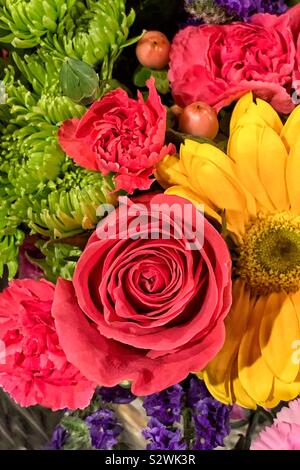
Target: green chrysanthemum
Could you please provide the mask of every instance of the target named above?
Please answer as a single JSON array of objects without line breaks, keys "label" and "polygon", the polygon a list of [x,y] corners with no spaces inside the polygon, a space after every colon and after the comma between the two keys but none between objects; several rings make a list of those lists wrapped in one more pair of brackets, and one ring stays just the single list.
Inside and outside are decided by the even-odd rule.
[{"label": "green chrysanthemum", "polygon": [[82,1],[70,0],[66,1],[58,0],[0,0],[0,41],[10,43],[16,48],[26,49],[39,46],[49,49],[51,53],[63,59],[67,56],[75,58],[94,66],[102,63],[102,79],[111,78],[113,64],[119,55],[122,48],[133,41],[127,41],[129,30],[136,16],[133,9],[127,16],[125,8],[125,0],[88,0]]},{"label": "green chrysanthemum", "polygon": [[0,192],[2,203],[0,217],[0,276],[2,275],[4,264],[8,265],[10,278],[14,276],[17,270],[18,248],[24,236],[23,232],[18,228],[23,222],[34,231],[53,238],[67,237],[94,228],[97,222],[96,210],[98,206],[108,200],[113,189],[112,179],[76,166],[65,154],[60,147],[57,140],[57,133],[60,123],[71,117],[79,117],[84,113],[86,108],[75,104],[69,98],[58,95],[56,79],[53,74],[40,72],[34,76],[24,69],[35,70],[34,66],[38,67],[40,55],[21,58],[23,65],[23,76],[32,85],[33,91],[14,78],[14,69],[8,69],[5,79],[7,95],[7,105],[1,108],[0,119],[2,119],[0,146]]},{"label": "green chrysanthemum", "polygon": [[13,81],[12,70],[7,75],[6,80],[10,113],[9,125],[3,129],[0,170],[6,173],[11,195],[6,192],[11,202],[10,215],[15,217],[15,224],[25,222],[36,231],[54,237],[70,236],[87,228],[92,228],[96,223],[96,208],[107,199],[108,195],[113,189],[111,178],[104,178],[101,174],[87,171],[74,165],[72,161],[68,159],[60,147],[57,140],[57,133],[59,124],[66,119],[82,115],[86,108],[75,104],[69,98],[48,94],[38,95],[27,90],[25,86],[18,82]]},{"label": "green chrysanthemum", "polygon": [[57,134],[60,124],[67,119],[82,116],[87,109],[62,94],[60,82],[60,72],[67,57],[80,60],[100,70],[99,78],[103,80],[111,79],[113,66],[123,47],[135,42],[137,38],[128,41],[129,28],[134,21],[134,11],[126,15],[125,0],[48,0],[0,0],[0,42],[9,43],[15,49],[10,52],[16,66],[7,68],[4,80],[6,89],[7,103],[0,106],[0,195],[3,202],[0,211],[0,276],[6,263],[10,269],[10,278],[14,275],[17,268],[18,247],[24,235],[20,228],[23,223],[33,231],[51,238],[69,237],[95,227],[97,220],[96,210],[99,205],[111,199],[114,188],[111,178],[78,167],[67,157],[58,144]]},{"label": "green chrysanthemum", "polygon": [[96,213],[99,206],[107,201],[113,202],[111,195],[114,186],[111,178],[103,177],[100,173],[83,170],[83,169],[73,166],[65,172],[62,177],[48,183],[43,195],[39,194],[29,196],[24,200],[28,209],[28,224],[34,231],[53,238],[60,238],[72,236],[95,227],[99,219]]},{"label": "green chrysanthemum", "polygon": [[61,23],[70,12],[76,0],[8,0],[0,0],[1,7],[0,14],[0,42],[11,43],[14,47],[25,48],[29,48],[34,47],[40,44],[42,38],[49,33],[54,33],[58,31]]}]

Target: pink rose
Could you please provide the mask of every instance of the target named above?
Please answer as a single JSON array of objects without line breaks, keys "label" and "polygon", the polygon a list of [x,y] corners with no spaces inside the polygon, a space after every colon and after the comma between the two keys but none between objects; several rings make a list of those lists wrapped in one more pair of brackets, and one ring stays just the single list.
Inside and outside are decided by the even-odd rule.
[{"label": "pink rose", "polygon": [[78,369],[68,362],[58,340],[51,311],[55,286],[51,283],[44,280],[39,281],[27,279],[12,281],[9,286],[0,295],[0,386],[11,395],[14,400],[24,407],[39,404],[54,410],[66,408],[74,409],[84,408],[89,404],[93,394],[95,386],[80,373]]},{"label": "pink rose", "polygon": [[[250,23],[242,23],[238,22],[227,25],[212,25],[190,26],[180,31],[175,37],[171,48],[169,77],[172,87],[174,98],[179,105],[184,106],[199,100],[204,101],[219,110],[241,96],[247,91],[252,90],[256,96],[270,102],[274,108],[283,113],[290,113],[294,107],[291,96],[293,81],[297,76],[298,67],[296,57],[296,50],[294,36],[296,26],[300,32],[299,15],[300,9],[291,9],[291,13],[279,16],[267,14],[258,14],[253,16]],[[293,17],[293,22],[289,19]]]},{"label": "pink rose", "polygon": [[131,99],[123,89],[118,89],[106,95],[100,100],[94,103],[81,119],[72,119],[64,122],[59,131],[59,142],[64,151],[80,165],[91,170],[97,170],[106,175],[113,171],[115,175],[116,190],[123,189],[130,193],[137,189],[144,190],[149,189],[153,181],[150,177],[153,173],[154,166],[168,153],[176,153],[173,145],[165,146],[166,118],[166,111],[156,90],[154,79],[148,79],[149,95],[148,99],[145,103],[139,91],[137,100]]},{"label": "pink rose", "polygon": [[[123,204],[102,221],[97,231],[92,236],[77,265],[73,281],[58,280],[52,312],[54,317],[60,342],[68,358],[89,379],[103,386],[113,386],[124,380],[133,381],[132,390],[135,395],[145,395],[157,392],[181,381],[192,371],[197,371],[206,365],[221,348],[224,340],[224,319],[231,305],[231,260],[226,244],[219,234],[190,202],[177,196],[157,195],[147,195],[134,200],[127,200],[128,206]],[[127,226],[133,229],[137,224],[140,237],[136,238],[128,237]],[[184,235],[179,237],[182,228],[182,212],[187,209]],[[116,230],[116,236],[106,237],[107,229]],[[134,214],[137,203],[141,204],[138,220]],[[194,250],[190,249],[189,240],[194,240]],[[201,245],[201,236],[204,232],[204,241]],[[166,226],[172,227],[170,231],[166,231]]]}]

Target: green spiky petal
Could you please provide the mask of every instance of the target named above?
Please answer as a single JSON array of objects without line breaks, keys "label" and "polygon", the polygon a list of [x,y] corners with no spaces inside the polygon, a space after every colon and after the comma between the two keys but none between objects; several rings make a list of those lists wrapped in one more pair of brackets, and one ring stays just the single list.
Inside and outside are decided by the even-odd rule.
[{"label": "green spiky petal", "polygon": [[43,240],[39,240],[36,245],[41,251],[45,258],[36,260],[31,258],[31,261],[38,265],[44,272],[45,277],[50,281],[56,283],[58,276],[68,280],[71,280],[73,276],[77,260],[78,260],[82,252],[80,248],[68,244],[45,242]]},{"label": "green spiky petal", "polygon": [[18,258],[19,248],[24,238],[24,233],[20,230],[15,230],[13,235],[4,235],[0,237],[0,277],[2,277],[4,272],[4,267],[7,266],[8,272],[8,278],[11,279],[15,276],[18,270]]},{"label": "green spiky petal", "polygon": [[55,56],[64,59],[66,56],[81,60],[92,66],[102,64],[102,79],[111,78],[112,68],[123,47],[132,43],[135,39],[127,41],[129,30],[136,16],[133,9],[126,15],[125,0],[88,0],[82,1],[70,0],[66,1],[58,0],[0,0],[0,41],[11,44],[16,48],[27,49],[39,46],[46,48]]},{"label": "green spiky petal", "polygon": [[40,42],[43,36],[49,32],[54,33],[57,31],[60,24],[76,2],[76,0],[8,0],[1,0],[0,5],[0,41],[10,43],[15,47],[22,48],[29,48],[37,46]]},{"label": "green spiky petal", "polygon": [[90,229],[94,228],[99,220],[96,214],[98,206],[107,202],[114,202],[114,197],[112,193],[114,186],[111,178],[103,177],[100,173],[88,171],[75,166],[73,171],[69,171],[59,180],[49,183],[47,187],[51,190],[45,198],[37,198],[33,195],[28,197],[28,224],[33,231],[52,238],[58,238],[69,237]]}]

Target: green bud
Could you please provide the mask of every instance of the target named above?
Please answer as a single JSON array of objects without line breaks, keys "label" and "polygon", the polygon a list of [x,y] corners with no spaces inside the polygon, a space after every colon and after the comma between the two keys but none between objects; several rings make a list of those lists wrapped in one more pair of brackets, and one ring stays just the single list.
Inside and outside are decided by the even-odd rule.
[{"label": "green bud", "polygon": [[60,75],[60,84],[64,95],[68,97],[77,103],[85,105],[91,104],[96,99],[99,87],[99,77],[93,68],[85,62],[72,58],[68,58],[63,64]]}]

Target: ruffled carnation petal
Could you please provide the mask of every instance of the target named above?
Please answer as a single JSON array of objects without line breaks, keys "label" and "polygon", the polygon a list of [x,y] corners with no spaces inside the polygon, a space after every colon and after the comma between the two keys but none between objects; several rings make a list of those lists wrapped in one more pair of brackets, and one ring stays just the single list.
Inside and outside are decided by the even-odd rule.
[{"label": "ruffled carnation petal", "polygon": [[115,174],[116,190],[124,190],[132,194],[136,189],[145,190],[149,189],[154,179],[150,178],[153,173],[155,165],[168,153],[175,153],[176,149],[171,143],[168,147],[164,145],[166,128],[166,109],[162,104],[155,87],[155,81],[152,77],[146,82],[149,89],[149,96],[146,103],[139,92],[137,100],[131,99],[123,89],[114,90],[92,105],[81,119],[72,119],[63,123],[58,134],[60,144],[66,153],[78,164],[86,168],[99,171],[106,175],[111,172]]},{"label": "ruffled carnation petal", "polygon": [[25,407],[39,404],[54,410],[67,408],[71,409],[84,408],[89,404],[95,389],[95,385],[83,376],[72,364],[68,362],[58,340],[51,311],[55,286],[51,283],[44,280],[39,281],[24,279],[12,281],[7,289],[0,295],[0,321],[1,325],[0,338],[4,348],[3,355],[0,365],[0,384],[20,405]]},{"label": "ruffled carnation petal", "polygon": [[280,16],[266,14],[257,14],[252,17],[250,23],[241,23],[237,22],[229,25],[210,25],[190,26],[182,30],[175,36],[171,48],[169,77],[174,98],[181,107],[197,101],[204,101],[219,110],[226,106],[246,92],[251,90],[260,98],[270,101],[273,107],[283,113],[290,113],[294,107],[290,92],[294,78],[299,70],[299,65],[296,60],[296,47],[292,32],[292,23],[288,13]]}]

